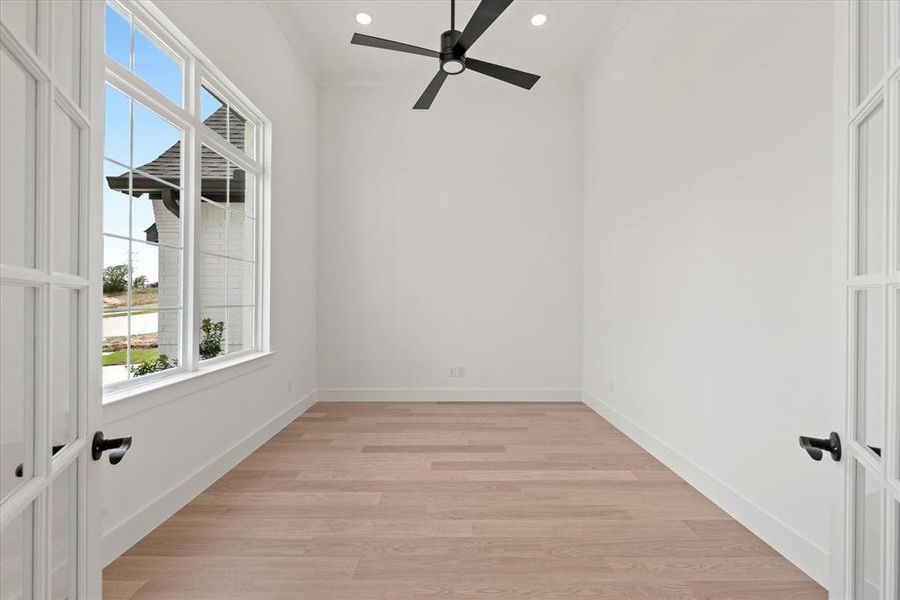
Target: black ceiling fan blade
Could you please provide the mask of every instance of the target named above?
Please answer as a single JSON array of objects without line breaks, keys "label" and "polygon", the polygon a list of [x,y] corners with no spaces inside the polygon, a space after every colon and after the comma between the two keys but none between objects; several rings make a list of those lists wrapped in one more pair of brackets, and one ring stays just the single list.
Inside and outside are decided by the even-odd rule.
[{"label": "black ceiling fan blade", "polygon": [[400,42],[376,37],[358,33],[355,32],[351,40],[351,44],[391,50],[419,55],[436,58],[440,58],[440,53],[436,51]]},{"label": "black ceiling fan blade", "polygon": [[455,46],[458,52],[463,53],[469,49],[472,45],[485,31],[502,13],[514,0],[482,0],[467,24]]},{"label": "black ceiling fan blade", "polygon": [[540,76],[495,64],[470,58],[466,58],[466,68],[520,87],[526,89],[531,89],[540,78]]},{"label": "black ceiling fan blade", "polygon": [[416,103],[413,108],[421,110],[429,109],[431,105],[448,75],[446,72],[440,69],[425,90]]}]

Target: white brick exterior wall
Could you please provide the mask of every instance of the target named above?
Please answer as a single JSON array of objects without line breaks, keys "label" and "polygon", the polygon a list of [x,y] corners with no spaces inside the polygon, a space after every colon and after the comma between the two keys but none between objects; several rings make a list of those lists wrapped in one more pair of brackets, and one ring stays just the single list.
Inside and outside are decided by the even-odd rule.
[{"label": "white brick exterior wall", "polygon": [[[252,346],[253,310],[248,308],[203,308],[204,306],[249,305],[254,303],[253,265],[246,261],[228,260],[215,256],[201,255],[200,292],[201,317],[226,322],[225,332],[229,353]],[[241,216],[245,204],[231,204],[226,237],[226,211],[203,201],[201,208],[201,251],[249,259],[253,258],[254,236],[254,222]],[[179,306],[181,300],[180,281],[180,251],[159,247],[159,300],[161,308]],[[180,312],[160,310],[159,319],[159,353],[177,358],[180,335]],[[160,244],[180,246],[179,221],[164,205],[162,200],[152,200]]]}]

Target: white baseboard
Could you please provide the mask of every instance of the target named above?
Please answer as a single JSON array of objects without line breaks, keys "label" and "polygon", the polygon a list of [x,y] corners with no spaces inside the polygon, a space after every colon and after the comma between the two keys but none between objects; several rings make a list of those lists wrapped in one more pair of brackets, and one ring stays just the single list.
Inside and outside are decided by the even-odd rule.
[{"label": "white baseboard", "polygon": [[396,389],[380,388],[325,388],[318,391],[319,401],[342,402],[422,402],[448,401],[469,402],[581,402],[581,389],[576,388],[540,389],[524,388],[520,389],[510,388],[400,388]]},{"label": "white baseboard", "polygon": [[821,585],[828,588],[828,553],[811,542],[778,519],[736,492],[686,457],[666,444],[653,434],[611,407],[588,391],[584,390],[583,402],[590,408],[613,425],[735,519],[768,544]]},{"label": "white baseboard", "polygon": [[311,407],[317,400],[317,392],[314,390],[265,424],[251,433],[218,457],[198,469],[168,490],[151,500],[122,522],[103,535],[103,564],[107,565],[162,523],[281,430]]}]

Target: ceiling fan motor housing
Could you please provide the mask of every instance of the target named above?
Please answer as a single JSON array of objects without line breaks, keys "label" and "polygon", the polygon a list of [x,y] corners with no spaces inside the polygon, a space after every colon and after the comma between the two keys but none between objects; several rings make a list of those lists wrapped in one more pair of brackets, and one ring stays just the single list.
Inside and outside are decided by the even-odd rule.
[{"label": "ceiling fan motor housing", "polygon": [[465,55],[464,50],[455,46],[462,33],[457,30],[449,30],[441,33],[441,45],[440,60],[442,70],[449,74],[457,74],[462,73],[465,69]]}]

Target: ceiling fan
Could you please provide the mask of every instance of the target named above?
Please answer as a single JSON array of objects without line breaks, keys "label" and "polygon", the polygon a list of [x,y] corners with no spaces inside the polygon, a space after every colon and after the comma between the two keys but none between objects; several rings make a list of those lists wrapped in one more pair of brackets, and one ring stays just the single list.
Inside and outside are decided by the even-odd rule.
[{"label": "ceiling fan", "polygon": [[514,0],[482,0],[462,32],[455,29],[455,0],[451,0],[451,28],[441,34],[440,52],[404,43],[358,33],[353,34],[351,44],[366,46],[420,55],[439,59],[440,67],[436,74],[414,106],[413,109],[429,109],[448,75],[457,75],[469,69],[525,89],[531,89],[541,76],[467,57],[466,53],[473,44]]}]

